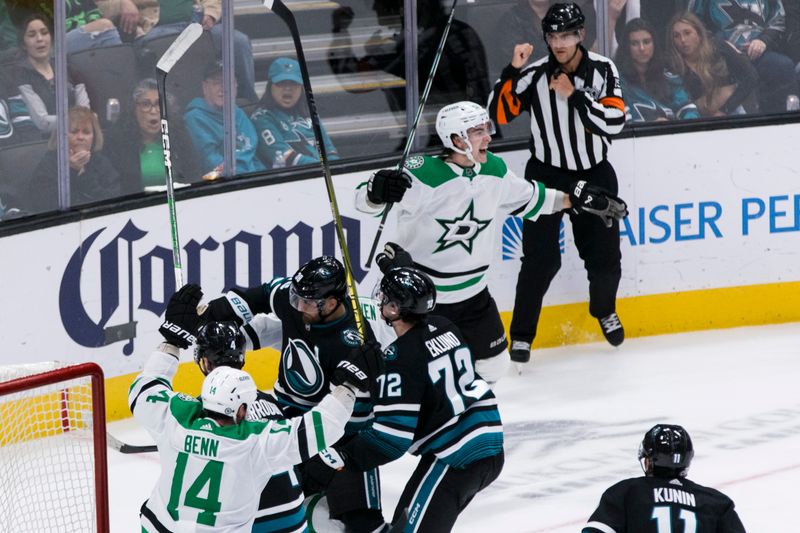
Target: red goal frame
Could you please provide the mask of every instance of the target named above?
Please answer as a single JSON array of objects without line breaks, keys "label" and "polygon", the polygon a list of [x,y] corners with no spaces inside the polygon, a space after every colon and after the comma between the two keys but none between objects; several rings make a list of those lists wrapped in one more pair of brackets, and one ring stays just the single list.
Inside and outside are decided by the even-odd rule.
[{"label": "red goal frame", "polygon": [[[105,408],[104,377],[102,369],[98,364],[89,362],[65,367],[11,380],[0,384],[0,396],[12,393],[33,389],[40,386],[49,385],[82,377],[90,377],[92,386],[92,405],[95,488],[95,506],[97,533],[109,533],[108,475],[105,422],[106,422]],[[62,390],[62,421],[65,431],[69,431],[69,424],[67,414],[68,390]]]}]

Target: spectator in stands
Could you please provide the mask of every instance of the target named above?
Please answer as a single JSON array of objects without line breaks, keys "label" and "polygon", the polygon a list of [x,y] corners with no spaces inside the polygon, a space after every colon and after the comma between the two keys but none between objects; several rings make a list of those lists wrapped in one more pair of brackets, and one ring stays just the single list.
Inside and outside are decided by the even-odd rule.
[{"label": "spectator in stands", "polygon": [[6,62],[13,57],[17,49],[17,30],[11,18],[5,1],[0,1],[0,63]]},{"label": "spectator in stands", "polygon": [[32,121],[28,108],[21,96],[18,88],[11,80],[11,75],[8,70],[0,66],[0,147],[39,140],[43,137]]},{"label": "spectator in stands", "polygon": [[[161,0],[158,11],[149,10],[146,15],[149,23],[142,25],[142,30],[147,32],[138,39],[137,45],[143,47],[152,39],[179,33],[191,22],[201,23],[204,29],[210,32],[217,50],[221,55],[222,47],[222,26],[220,22],[222,14],[222,0]],[[237,30],[233,30],[234,68],[238,84],[238,97],[254,103],[258,98],[255,89],[255,70],[251,43],[247,35]],[[152,6],[153,0],[136,0],[142,13]]]},{"label": "spectator in stands", "polygon": [[[402,23],[403,0],[374,0],[373,8],[376,12],[379,23],[395,31],[388,35],[385,29],[378,29],[365,45],[366,55],[358,59],[352,50],[348,28],[354,16],[352,8],[344,7],[334,10],[332,31],[334,35],[329,62],[334,73],[340,74],[382,70],[400,78],[405,78],[405,63],[403,34],[398,25]],[[485,105],[489,94],[488,67],[484,46],[476,31],[465,22],[454,19],[449,32],[442,57],[435,76],[429,99],[430,106],[466,100]],[[449,12],[440,2],[419,0],[417,6],[420,30],[418,41],[419,88],[421,93],[427,80]],[[403,88],[387,91],[390,108],[396,111],[405,110],[405,94]]]},{"label": "spectator in stands", "polygon": [[[513,55],[514,47],[520,43],[544,43],[541,20],[551,5],[555,4],[559,0],[518,0],[516,4],[499,17],[496,28],[493,33],[497,39],[496,45],[491,48],[492,52],[491,65],[494,80],[508,63],[508,58]],[[580,0],[576,2],[586,18],[585,28],[586,33],[583,43],[586,49],[590,49],[595,45],[596,37],[596,13],[593,0]],[[537,46],[532,55],[531,60],[539,59],[548,55],[547,48],[543,46]]]},{"label": "spectator in stands", "polygon": [[[97,116],[89,108],[77,106],[71,108],[68,113],[68,128],[67,137],[68,145],[70,193],[71,205],[75,206],[116,197],[120,195],[119,175],[109,160],[101,152],[103,145],[103,136]],[[29,202],[28,209],[33,212],[40,212],[58,209],[58,166],[56,149],[57,145],[56,132],[52,133],[46,154],[34,172],[27,197]]]},{"label": "spectator in stands", "polygon": [[[19,46],[24,54],[15,65],[13,76],[25,103],[30,111],[33,122],[42,132],[51,132],[55,130],[56,122],[56,104],[54,62],[51,54],[52,48],[52,33],[47,19],[42,14],[32,14],[23,20],[19,34]],[[70,80],[68,93],[70,106],[75,105],[85,107],[91,106],[84,84],[73,84]]]},{"label": "spectator in stands", "polygon": [[[90,49],[121,44],[120,29],[123,33],[134,34],[139,17],[138,10],[131,0],[77,0],[65,1],[66,17],[66,47],[68,55]],[[118,18],[119,29],[110,18]]]},{"label": "spectator in stands", "polygon": [[[222,63],[216,61],[209,64],[204,71],[202,86],[203,97],[194,98],[189,104],[184,116],[185,122],[201,160],[201,171],[205,176],[210,173],[219,174],[224,171],[223,165],[224,159],[223,153],[224,139],[223,111],[224,93]],[[267,170],[257,156],[258,136],[253,124],[241,108],[234,106],[236,139],[235,152],[235,174],[242,174]]]},{"label": "spectator in stands", "polygon": [[691,0],[689,10],[698,16],[708,30],[725,40],[749,57],[755,66],[759,77],[759,100],[761,112],[772,113],[785,111],[788,94],[798,94],[798,86],[794,71],[794,64],[790,58],[779,50],[785,38],[785,13],[782,0],[740,0],[733,2],[726,0]]},{"label": "spectator in stands", "polygon": [[[315,144],[315,138],[304,95],[304,89],[299,64],[294,58],[277,58],[271,65],[268,72],[268,84],[256,110],[250,117],[259,135],[258,152],[262,162],[274,169],[317,163],[321,160]],[[329,159],[338,159],[338,153],[324,127],[320,124],[325,145],[326,153]]]},{"label": "spectator in stands", "polygon": [[[159,106],[159,98],[156,81],[150,77],[139,82],[133,90],[131,110],[116,123],[108,135],[106,152],[120,174],[121,194],[135,194],[153,186],[160,187],[165,185],[165,172]],[[170,118],[170,148],[173,177],[176,182],[187,183],[197,181],[200,177],[197,154],[191,141],[178,115]]]},{"label": "spectator in stands", "polygon": [[671,37],[668,53],[668,66],[670,71],[682,77],[686,88],[703,117],[721,116],[753,112],[757,110],[756,91],[758,81],[757,74],[749,59],[726,42],[711,35],[696,16],[690,13],[685,13],[674,16],[669,25]]},{"label": "spectator in stands", "polygon": [[691,100],[680,76],[673,74],[667,70],[660,45],[656,41],[654,28],[642,18],[635,18],[626,24],[625,28],[619,36],[619,46],[614,61],[619,71],[626,109],[626,122],[648,122],[681,119],[695,119],[700,117],[697,107]]},{"label": "spectator in stands", "polygon": [[[18,88],[11,82],[9,73],[0,66],[0,149],[41,139],[41,134],[32,121],[26,105],[19,94]],[[19,210],[24,204],[25,190],[20,190],[15,179],[0,179],[0,221],[25,214]],[[8,160],[10,156],[6,155],[4,159]]]}]

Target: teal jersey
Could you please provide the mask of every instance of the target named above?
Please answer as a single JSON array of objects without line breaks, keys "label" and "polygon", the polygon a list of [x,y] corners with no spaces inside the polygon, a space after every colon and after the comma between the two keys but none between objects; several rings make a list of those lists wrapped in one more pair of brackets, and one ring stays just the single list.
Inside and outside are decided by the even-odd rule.
[{"label": "teal jersey", "polygon": [[[315,142],[311,119],[300,115],[291,115],[282,110],[261,108],[250,116],[259,136],[258,152],[261,160],[266,162],[274,169],[319,163],[320,157]],[[331,160],[338,159],[338,154],[324,127],[320,125],[327,158]]]},{"label": "teal jersey", "polygon": [[429,316],[384,349],[385,371],[378,379],[378,397],[375,401],[373,424],[340,447],[347,453],[347,464],[360,470],[366,470],[397,459],[406,452],[416,455],[432,455],[445,464],[461,469],[477,460],[499,454],[503,448],[503,428],[495,397],[487,383],[475,372],[470,351],[457,328],[445,317]]}]

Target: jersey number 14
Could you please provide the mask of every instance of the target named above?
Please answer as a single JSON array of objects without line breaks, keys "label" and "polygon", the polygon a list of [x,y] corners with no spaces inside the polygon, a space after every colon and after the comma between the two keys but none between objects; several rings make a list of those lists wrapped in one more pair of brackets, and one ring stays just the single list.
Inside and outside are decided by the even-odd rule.
[{"label": "jersey number 14", "polygon": [[[208,460],[200,473],[187,490],[182,505],[200,510],[196,523],[208,526],[214,526],[216,521],[216,515],[220,510],[222,506],[219,500],[222,474],[224,463],[212,460]],[[180,452],[177,457],[176,467],[174,472],[167,509],[172,519],[178,522],[179,518],[178,510],[183,494],[183,485],[188,457],[188,453]],[[208,484],[207,497],[199,496],[203,491]]]}]

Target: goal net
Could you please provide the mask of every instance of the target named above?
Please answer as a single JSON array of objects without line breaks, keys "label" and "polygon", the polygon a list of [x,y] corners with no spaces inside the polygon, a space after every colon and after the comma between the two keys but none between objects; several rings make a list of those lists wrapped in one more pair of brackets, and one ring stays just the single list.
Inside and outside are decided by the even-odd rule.
[{"label": "goal net", "polygon": [[105,414],[102,370],[94,363],[74,365],[55,362],[0,367],[0,532],[103,532],[108,532],[107,469],[106,459]]}]

